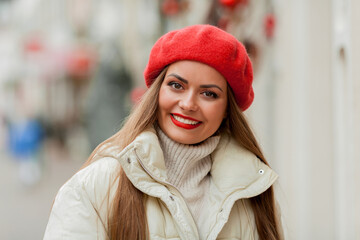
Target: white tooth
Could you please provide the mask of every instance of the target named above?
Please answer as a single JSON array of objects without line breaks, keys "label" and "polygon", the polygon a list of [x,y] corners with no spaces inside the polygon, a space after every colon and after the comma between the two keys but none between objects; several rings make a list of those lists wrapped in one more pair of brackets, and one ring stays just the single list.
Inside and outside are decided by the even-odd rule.
[{"label": "white tooth", "polygon": [[183,123],[188,124],[194,125],[198,123],[197,121],[194,121],[182,118],[178,116],[174,115],[173,115],[176,120]]}]

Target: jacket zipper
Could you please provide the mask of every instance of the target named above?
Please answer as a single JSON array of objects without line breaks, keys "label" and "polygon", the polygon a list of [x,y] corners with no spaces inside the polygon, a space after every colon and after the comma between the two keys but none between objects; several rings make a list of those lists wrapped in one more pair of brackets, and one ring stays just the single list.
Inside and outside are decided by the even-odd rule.
[{"label": "jacket zipper", "polygon": [[[170,183],[165,181],[165,182],[159,179],[150,172],[144,165],[137,153],[136,150],[134,151],[137,158],[137,159],[142,167],[145,171],[149,175],[155,180],[160,183],[164,185],[170,186],[172,187],[178,192],[182,199],[184,199],[184,197],[177,187]],[[184,202],[188,209],[188,206],[186,202],[184,200]]]},{"label": "jacket zipper", "polygon": [[[177,187],[170,183],[165,181],[165,182],[159,179],[150,172],[145,166],[141,160],[141,159],[137,153],[135,148],[135,150],[134,151],[137,159],[140,164],[147,174],[153,178],[153,179],[162,184],[166,186],[169,186],[175,189],[182,199],[182,201],[185,205],[187,208],[187,215],[190,215],[190,218],[193,222],[193,227],[194,225],[196,230],[197,228],[195,222],[192,215],[189,212],[189,207],[185,200],[184,200],[185,198],[184,197]],[[197,237],[199,236],[197,232]]]}]

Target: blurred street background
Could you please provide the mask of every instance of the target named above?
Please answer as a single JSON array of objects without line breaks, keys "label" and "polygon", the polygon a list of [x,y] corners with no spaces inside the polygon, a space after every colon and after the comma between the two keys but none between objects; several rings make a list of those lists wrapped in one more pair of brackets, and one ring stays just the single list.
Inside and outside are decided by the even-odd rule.
[{"label": "blurred street background", "polygon": [[97,145],[117,131],[133,106],[146,89],[142,75],[151,47],[161,35],[171,30],[194,24],[213,24],[229,32],[243,42],[253,62],[255,102],[246,113],[270,164],[280,176],[276,188],[286,239],[360,240],[360,27],[360,0],[311,0],[297,1],[273,0],[0,0],[0,240],[42,239],[54,197],[59,188],[77,171]]}]

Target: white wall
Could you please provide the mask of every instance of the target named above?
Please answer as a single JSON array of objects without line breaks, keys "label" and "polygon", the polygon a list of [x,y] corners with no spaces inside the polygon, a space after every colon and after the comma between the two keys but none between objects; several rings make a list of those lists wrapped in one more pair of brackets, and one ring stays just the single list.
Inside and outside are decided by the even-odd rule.
[{"label": "white wall", "polygon": [[354,138],[353,142],[354,146],[354,165],[353,167],[355,175],[353,180],[353,185],[355,185],[355,189],[350,189],[350,191],[354,191],[354,200],[355,204],[350,204],[353,206],[352,210],[355,215],[355,221],[354,226],[356,230],[355,235],[355,239],[360,239],[360,185],[359,187],[360,179],[360,174],[358,174],[360,169],[360,66],[359,68],[360,60],[360,27],[359,29],[360,17],[359,13],[360,5],[360,1],[353,0],[351,3],[351,44],[351,49],[352,55],[351,59],[352,65],[352,69],[351,73],[353,82],[353,95],[354,99],[352,104],[355,109],[353,119],[354,124],[353,127]]},{"label": "white wall", "polygon": [[266,61],[257,77],[257,98],[250,114],[264,150],[273,166],[280,176],[278,195],[283,211],[283,218],[287,239],[342,239],[347,240],[360,239],[360,178],[358,174],[360,170],[360,72],[359,64],[360,54],[359,1],[343,0],[291,1],[277,0],[276,6],[278,21],[276,38],[271,48],[267,50]]}]

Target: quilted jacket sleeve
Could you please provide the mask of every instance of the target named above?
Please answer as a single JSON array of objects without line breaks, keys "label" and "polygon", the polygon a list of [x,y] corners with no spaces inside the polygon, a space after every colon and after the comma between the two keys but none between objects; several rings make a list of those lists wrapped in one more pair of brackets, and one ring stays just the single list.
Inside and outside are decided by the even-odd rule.
[{"label": "quilted jacket sleeve", "polygon": [[107,204],[103,204],[108,202],[109,186],[110,178],[109,169],[115,169],[113,160],[99,160],[74,175],[70,180],[61,187],[55,199],[43,240],[63,240],[67,239],[86,240],[103,240],[108,239],[106,225],[107,227]]}]

